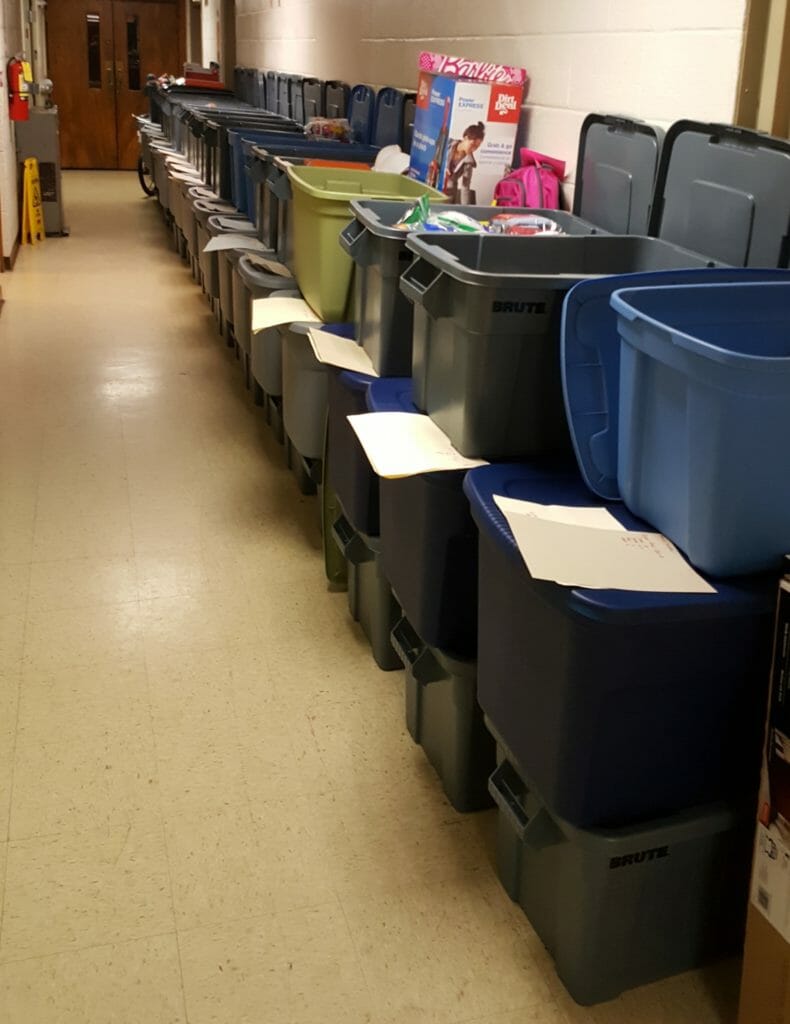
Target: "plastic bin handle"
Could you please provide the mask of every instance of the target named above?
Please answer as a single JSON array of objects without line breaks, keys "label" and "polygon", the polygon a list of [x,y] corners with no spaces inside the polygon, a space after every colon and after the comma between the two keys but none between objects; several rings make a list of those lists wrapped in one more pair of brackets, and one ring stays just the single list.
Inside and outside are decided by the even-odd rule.
[{"label": "plastic bin handle", "polygon": [[405,615],[395,625],[391,631],[390,637],[393,648],[406,669],[410,672],[416,681],[423,686],[442,679],[444,675],[438,662],[428,647],[420,638]]},{"label": "plastic bin handle", "polygon": [[444,274],[441,270],[434,267],[424,259],[417,257],[412,262],[402,273],[400,279],[400,289],[414,304],[423,306],[429,314],[435,317],[441,317],[449,315],[446,301],[447,291],[443,284]]},{"label": "plastic bin handle", "polygon": [[287,173],[277,167],[277,175],[272,174],[268,179],[268,186],[277,199],[283,201],[289,201],[292,197],[292,192],[290,182]]},{"label": "plastic bin handle", "polygon": [[371,247],[369,243],[369,231],[355,218],[341,230],[339,238],[341,247],[351,256],[355,263],[361,266],[370,266],[372,261]]},{"label": "plastic bin handle", "polygon": [[332,536],[344,557],[355,566],[373,560],[373,553],[364,542],[360,535],[356,532],[342,512],[332,525],[331,530]]},{"label": "plastic bin handle", "polygon": [[[526,843],[536,849],[541,849],[561,842],[564,838],[545,807],[525,785],[509,762],[505,760],[497,766],[489,778],[488,789],[496,805],[505,816],[521,842]],[[521,798],[522,793],[526,795],[534,805],[534,812],[528,813]]]}]

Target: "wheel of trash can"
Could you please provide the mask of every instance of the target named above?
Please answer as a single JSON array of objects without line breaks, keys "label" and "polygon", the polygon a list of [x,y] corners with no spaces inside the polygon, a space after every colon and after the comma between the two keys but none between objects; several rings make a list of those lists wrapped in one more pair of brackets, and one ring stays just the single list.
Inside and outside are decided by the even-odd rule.
[{"label": "wheel of trash can", "polygon": [[142,157],[140,156],[137,163],[137,171],[138,177],[142,190],[147,196],[151,196],[155,195],[157,191],[153,176]]}]

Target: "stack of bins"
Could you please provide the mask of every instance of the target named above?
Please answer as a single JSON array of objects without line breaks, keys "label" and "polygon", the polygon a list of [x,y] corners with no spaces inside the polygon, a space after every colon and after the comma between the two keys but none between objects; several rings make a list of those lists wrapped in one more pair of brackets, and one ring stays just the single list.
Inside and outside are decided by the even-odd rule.
[{"label": "stack of bins", "polygon": [[[428,194],[433,201],[443,201],[444,196],[422,184],[400,175],[344,168],[288,165],[288,174],[293,191],[291,218],[293,241],[293,272],[300,291],[315,314],[328,324],[347,323],[354,263],[340,248],[339,235],[350,217],[349,204],[353,199],[367,196],[373,198],[415,199]],[[315,358],[306,333],[286,326],[282,330],[283,424],[294,462],[313,472],[313,464],[322,462],[327,402],[327,370]]]},{"label": "stack of bins", "polygon": [[[400,600],[407,601],[406,589],[413,593],[416,587],[393,588],[379,534],[378,492],[391,484],[404,496],[402,534],[411,538],[408,550],[400,554],[410,564],[422,564],[423,548],[430,562],[439,555],[425,528],[412,519],[414,496],[406,497],[415,481],[377,481],[351,429],[340,425],[346,413],[367,411],[367,390],[375,378],[335,374],[330,386],[328,477],[338,497],[342,515],[332,533],[349,561],[349,604],[365,625],[378,665],[402,668],[402,639],[410,627],[405,622],[394,648],[390,636],[401,616]],[[355,218],[341,232],[341,245],[354,262],[354,316],[358,342],[367,351],[376,372],[384,379],[410,375],[412,359],[412,306],[399,289],[399,276],[412,258],[405,245],[407,234],[395,226],[411,206],[405,202],[356,200],[350,205]],[[426,641],[445,652],[466,676],[469,670],[457,660],[474,656],[474,636],[465,627],[471,620],[461,610],[463,594],[454,585],[464,577],[459,565],[474,570],[466,561],[467,545],[464,540],[453,548],[453,580],[443,577],[453,607],[442,614],[444,628],[419,629]],[[448,794],[456,807],[466,810],[487,803],[485,775],[474,796],[465,793],[465,786],[448,779]],[[595,233],[595,227],[570,215],[555,210],[548,215],[570,234]],[[460,495],[461,477],[456,474],[436,474],[419,477],[446,491],[448,485]],[[492,207],[456,207],[459,212],[485,223],[492,217]],[[360,495],[375,495],[375,515],[360,516],[365,504]],[[376,394],[391,400],[387,385],[376,381]],[[413,713],[406,716],[416,740],[420,728]],[[396,391],[411,408],[411,399],[396,385]],[[508,210],[509,214],[534,213],[535,210]],[[461,499],[462,518],[469,519],[465,504]],[[449,529],[449,520],[443,516],[441,521]],[[354,466],[351,474],[340,467]],[[414,708],[414,700],[407,694],[409,705]],[[402,580],[402,564],[396,571]],[[412,609],[412,621],[420,616]]]},{"label": "stack of bins", "polygon": [[[462,490],[463,472],[428,474],[367,484],[379,494],[380,520],[375,538],[379,610],[372,618],[385,626],[389,600],[379,577],[390,584],[404,617],[393,633],[394,646],[406,671],[406,721],[413,739],[422,745],[455,808],[469,811],[490,805],[486,781],[494,762],[494,747],[485,729],[476,697],[476,623],[477,534]],[[357,219],[344,232],[343,243],[356,262],[355,297],[358,338],[381,375],[411,375],[413,363],[415,390],[422,393],[422,345],[433,321],[425,308],[444,285],[432,267],[423,281],[424,301],[413,304],[399,288],[399,276],[411,266],[412,254],[406,247],[406,235],[394,227],[406,206],[365,201],[352,204]],[[591,177],[579,213],[607,227],[645,231],[661,137],[650,125],[592,114],[583,127],[580,167]],[[533,446],[551,451],[568,447],[559,394],[559,376],[548,369],[527,392],[538,409],[547,409],[546,375],[555,389],[545,424],[534,430]],[[578,241],[600,232],[588,221],[556,211],[540,211]],[[387,382],[377,380],[369,390],[370,411],[387,409],[394,396]],[[502,352],[519,348],[524,317],[499,317],[516,320],[508,336],[496,339]],[[525,241],[519,238],[465,236],[472,246]],[[411,402],[425,408],[412,392],[396,388],[404,411],[418,411]],[[478,220],[490,220],[492,208],[460,208]],[[628,196],[606,184],[614,176],[628,184]],[[342,508],[353,501],[347,489],[339,495]],[[534,239],[537,254],[552,239]],[[348,461],[353,457],[345,450],[334,462]],[[623,221],[621,203],[625,203],[630,219]],[[487,293],[482,305],[500,298]],[[348,447],[359,447],[353,435]],[[550,351],[542,360],[550,363]]]},{"label": "stack of bins", "polygon": [[[239,259],[232,281],[235,336],[249,358],[249,381],[256,393],[256,400],[266,408],[268,419],[275,424],[281,423],[282,367],[280,333],[275,327],[251,336],[251,309],[253,299],[268,297],[274,290],[295,288],[295,281],[274,274],[253,257]],[[375,160],[377,150],[373,147],[344,144],[304,138],[290,140],[284,146],[252,147],[254,160],[250,168],[257,182],[258,239],[269,252],[260,254],[268,259],[284,262],[284,240],[279,237],[279,197],[267,186],[274,176],[278,178],[286,173],[275,165],[276,159],[300,164],[316,159],[368,166]]]},{"label": "stack of bins", "polygon": [[[774,584],[770,576],[712,580],[716,592],[700,596],[587,590],[532,579],[493,496],[502,495],[551,505],[600,505],[575,471],[533,461],[471,470],[464,483],[479,534],[478,698],[497,743],[497,767],[489,784],[499,809],[499,876],[555,957],[559,974],[575,999],[590,1004],[737,948],[746,896],[754,793],[770,639]],[[610,238],[565,240],[566,256],[543,249],[543,269],[562,269],[567,281],[612,271],[645,271],[633,283],[694,280],[694,273],[655,274],[655,270],[705,263],[676,248],[686,229],[717,260],[774,268],[785,259],[782,238],[790,194],[788,146],[739,129],[683,123],[669,131],[660,165],[651,227],[661,239]],[[464,454],[485,454],[491,440],[520,436],[485,411],[472,386],[472,371],[483,375],[487,339],[473,337],[474,288],[489,299],[480,254],[462,254],[455,239],[442,239],[440,260],[425,236],[407,243],[436,271],[444,266],[456,324],[436,305],[421,367],[418,404],[438,420]],[[604,323],[598,314],[613,289],[625,287],[627,277],[581,283],[598,300],[576,317],[572,296],[565,302],[565,317],[595,342],[574,350],[572,368],[565,367],[566,402],[576,395],[571,425],[577,450],[587,449],[586,480],[611,481],[618,417],[620,444],[657,436],[643,419],[662,390],[656,374],[630,426],[616,400],[620,353],[612,318]],[[669,391],[671,442],[662,441],[665,454],[681,451],[686,429],[678,411],[686,407],[675,371]],[[486,378],[492,411],[507,409],[511,387],[504,373]],[[551,302],[551,280],[529,274],[531,302]],[[448,358],[448,347],[467,353],[453,379],[436,380]],[[750,271],[696,270],[702,280],[748,280]],[[628,530],[651,528],[648,524],[609,502],[606,506]],[[670,491],[683,518],[682,488],[668,486],[665,464],[657,491]],[[708,400],[705,432],[723,417]],[[526,432],[508,456],[527,454]],[[655,459],[641,448],[637,460],[643,470]],[[618,366],[603,355],[616,342]],[[759,271],[756,277],[771,279],[777,271]]]}]

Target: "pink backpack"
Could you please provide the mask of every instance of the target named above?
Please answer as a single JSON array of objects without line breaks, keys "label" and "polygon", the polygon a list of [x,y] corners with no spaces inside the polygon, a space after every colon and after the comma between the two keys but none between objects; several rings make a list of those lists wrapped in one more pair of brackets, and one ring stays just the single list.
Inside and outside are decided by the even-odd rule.
[{"label": "pink backpack", "polygon": [[511,172],[496,184],[494,195],[494,204],[499,207],[525,207],[541,209],[560,209],[560,184],[565,172],[565,162],[525,148],[520,148],[521,166]]}]

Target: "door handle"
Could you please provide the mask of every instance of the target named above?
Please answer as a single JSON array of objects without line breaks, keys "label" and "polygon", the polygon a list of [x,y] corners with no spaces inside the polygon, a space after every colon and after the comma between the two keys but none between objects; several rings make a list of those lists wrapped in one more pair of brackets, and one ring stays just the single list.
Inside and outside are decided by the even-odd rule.
[{"label": "door handle", "polygon": [[108,61],[105,65],[105,70],[107,74],[107,84],[108,88],[114,90],[115,88],[115,79],[114,66],[113,62]]},{"label": "door handle", "polygon": [[123,88],[124,65],[122,61],[115,61],[115,72],[117,87],[119,89]]}]

